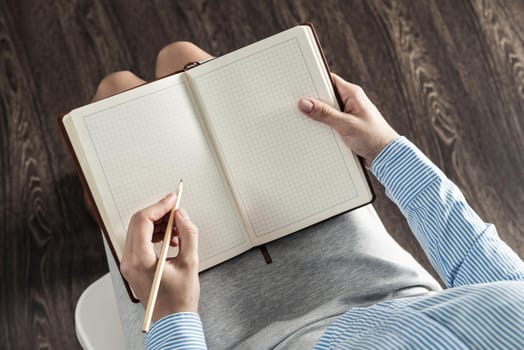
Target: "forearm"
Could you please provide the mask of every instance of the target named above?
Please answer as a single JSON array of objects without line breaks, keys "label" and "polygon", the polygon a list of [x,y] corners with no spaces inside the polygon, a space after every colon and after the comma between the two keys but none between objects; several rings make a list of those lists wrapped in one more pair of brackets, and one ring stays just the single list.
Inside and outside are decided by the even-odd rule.
[{"label": "forearm", "polygon": [[182,312],[167,316],[154,323],[150,331],[146,336],[146,349],[150,350],[171,349],[207,349],[202,326],[198,313]]},{"label": "forearm", "polygon": [[495,227],[482,221],[467,203],[459,189],[426,157],[413,145],[404,138],[399,138],[386,147],[373,162],[372,171],[385,187],[387,195],[395,202],[406,217],[411,228],[435,268],[449,287],[465,284],[479,283],[505,279],[522,279],[524,275],[524,263],[498,236]]}]

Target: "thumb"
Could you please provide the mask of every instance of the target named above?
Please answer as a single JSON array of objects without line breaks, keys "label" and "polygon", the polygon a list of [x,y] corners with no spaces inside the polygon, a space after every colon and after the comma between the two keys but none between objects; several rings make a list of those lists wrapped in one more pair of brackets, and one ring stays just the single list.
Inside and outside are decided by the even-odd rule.
[{"label": "thumb", "polygon": [[175,216],[176,224],[179,240],[179,251],[178,258],[184,263],[190,265],[196,265],[198,268],[198,227],[192,222],[184,209],[178,209]]},{"label": "thumb", "polygon": [[347,124],[348,116],[344,113],[338,110],[324,102],[311,98],[307,98],[303,97],[298,101],[298,106],[301,111],[313,119],[324,123],[330,126],[335,129],[343,129]]}]

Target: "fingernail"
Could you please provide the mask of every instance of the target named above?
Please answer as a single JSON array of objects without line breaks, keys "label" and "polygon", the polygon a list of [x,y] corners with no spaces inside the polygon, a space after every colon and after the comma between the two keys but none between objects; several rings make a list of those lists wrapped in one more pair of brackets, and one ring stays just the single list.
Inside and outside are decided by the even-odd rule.
[{"label": "fingernail", "polygon": [[169,198],[175,195],[173,194],[175,193],[171,192],[167,194],[165,198]]},{"label": "fingernail", "polygon": [[298,105],[300,110],[305,113],[309,113],[313,110],[314,106],[313,102],[310,100],[305,98],[301,98],[299,101]]},{"label": "fingernail", "polygon": [[182,208],[180,208],[179,207],[178,212],[183,218],[188,219],[189,219],[188,213]]}]

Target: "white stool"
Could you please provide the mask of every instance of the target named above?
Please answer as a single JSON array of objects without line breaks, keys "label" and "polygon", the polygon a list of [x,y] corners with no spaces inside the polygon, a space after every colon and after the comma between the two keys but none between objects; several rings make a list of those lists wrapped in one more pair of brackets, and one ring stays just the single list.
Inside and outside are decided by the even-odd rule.
[{"label": "white stool", "polygon": [[117,309],[112,282],[109,273],[108,273],[90,285],[81,295],[77,303],[75,311],[75,329],[78,340],[84,350],[99,350],[108,349],[117,350],[126,348],[126,344],[122,329],[121,322]]}]

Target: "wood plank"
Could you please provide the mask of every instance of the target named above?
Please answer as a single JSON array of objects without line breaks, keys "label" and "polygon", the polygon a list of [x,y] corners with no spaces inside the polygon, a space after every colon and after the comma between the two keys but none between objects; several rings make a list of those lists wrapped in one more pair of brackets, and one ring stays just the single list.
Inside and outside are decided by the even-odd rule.
[{"label": "wood plank", "polygon": [[[467,150],[469,156],[461,161],[460,165],[467,177],[464,185],[467,198],[482,217],[496,224],[500,235],[523,256],[524,246],[521,228],[524,221],[518,210],[524,197],[524,191],[519,184],[524,174],[523,161],[522,100],[517,91],[522,91],[522,70],[524,55],[522,48],[522,28],[510,25],[516,21],[505,15],[507,11],[501,7],[496,7],[494,12],[491,6],[499,3],[495,1],[483,2],[488,9],[480,9],[468,4],[446,1],[439,4],[442,15],[442,21],[448,29],[448,34],[456,44],[448,49],[457,67],[456,72],[462,83],[464,90],[457,102],[464,125],[464,137],[463,148]],[[503,40],[506,49],[502,51],[494,37],[489,38],[488,31],[494,32],[495,28],[501,29],[500,35],[513,38]],[[490,13],[497,13],[504,18],[492,17],[492,21],[482,21],[480,16],[483,12]],[[450,18],[450,14],[458,12],[469,14],[456,21]],[[512,55],[512,60],[504,59],[508,49],[518,53]],[[512,63],[516,68],[511,68]]]},{"label": "wood plank", "polygon": [[[70,161],[58,155],[59,150],[65,155],[63,145],[56,131],[56,116],[42,100],[42,95],[50,92],[40,82],[42,65],[39,61],[52,62],[45,57],[46,51],[27,51],[23,41],[33,43],[31,36],[44,32],[43,28],[33,28],[28,24],[22,32],[15,27],[9,7],[4,6],[1,12],[2,54],[1,77],[3,105],[8,122],[3,125],[2,133],[8,142],[6,168],[2,167],[3,176],[7,178],[5,198],[2,198],[2,211],[5,218],[2,256],[8,257],[8,263],[4,264],[3,281],[14,281],[2,287],[2,300],[10,300],[3,305],[2,315],[17,322],[5,322],[9,329],[6,335],[8,347],[17,348],[78,348],[73,326],[74,303],[87,285],[107,270],[100,236],[83,208],[78,180],[72,172]],[[52,77],[58,69],[42,72]],[[64,52],[54,51],[55,58]],[[43,21],[40,25],[44,26],[50,21]],[[51,33],[54,27],[50,25],[48,29]],[[59,86],[61,81],[54,81]]]},{"label": "wood plank", "polygon": [[[102,77],[116,70],[131,70],[147,80],[152,79],[157,51],[174,40],[191,40],[216,56],[225,53],[310,19],[316,26],[330,65],[345,78],[361,85],[394,127],[414,141],[459,185],[468,200],[481,216],[496,224],[502,238],[524,257],[524,219],[519,210],[524,199],[524,118],[524,5],[523,1],[479,0],[461,1],[437,0],[407,2],[397,0],[345,1],[213,1],[199,0],[190,2],[105,0],[73,2],[61,0],[49,4],[25,0],[0,1],[0,172],[5,180],[0,192],[1,252],[4,260],[0,277],[7,282],[0,289],[0,339],[7,349],[32,348],[79,348],[74,332],[73,313],[77,298],[89,283],[108,270],[99,233],[83,206],[81,188],[68,153],[56,126],[56,115],[89,101]],[[427,268],[428,262],[398,210],[382,193],[377,185],[378,198],[375,205],[390,233]]]}]

